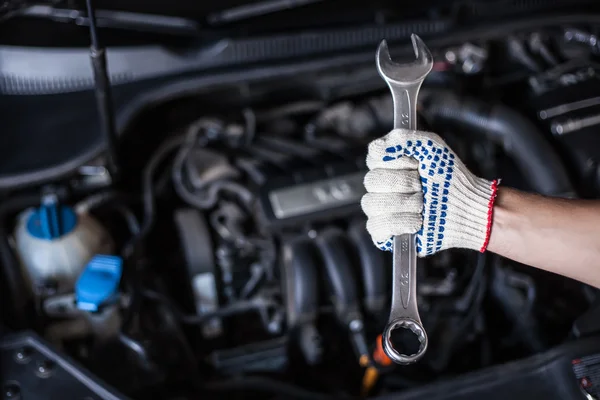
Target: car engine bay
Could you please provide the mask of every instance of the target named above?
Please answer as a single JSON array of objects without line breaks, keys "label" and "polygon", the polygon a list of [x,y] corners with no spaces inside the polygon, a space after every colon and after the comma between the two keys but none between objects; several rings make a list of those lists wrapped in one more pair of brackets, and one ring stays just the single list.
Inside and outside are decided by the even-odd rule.
[{"label": "car engine bay", "polygon": [[[418,293],[421,317],[429,335],[429,353],[415,365],[397,367],[381,351],[381,333],[388,318],[391,290],[391,254],[377,249],[370,240],[360,208],[367,144],[392,128],[392,99],[371,62],[282,77],[273,76],[194,87],[192,80],[149,100],[130,117],[119,134],[119,173],[110,175],[101,154],[60,178],[6,190],[0,206],[0,252],[2,268],[2,336],[27,331],[125,397],[138,399],[237,398],[403,398],[414,390],[541,354],[600,330],[598,324],[581,319],[597,302],[597,289],[492,254],[453,249],[419,260]],[[565,23],[558,21],[503,29],[498,23],[495,35],[459,35],[448,44],[423,34],[434,54],[434,66],[419,95],[419,127],[440,134],[474,173],[507,186],[557,197],[597,198],[600,193],[600,145],[597,132],[600,98],[598,24],[575,21]],[[12,364],[25,365],[29,356],[22,346],[10,347]],[[37,364],[37,378],[50,377],[49,364]],[[390,50],[406,57],[407,39]],[[454,398],[441,387],[432,398]],[[404,347],[416,346],[408,337],[399,339]],[[13,388],[17,379],[2,384]]]}]

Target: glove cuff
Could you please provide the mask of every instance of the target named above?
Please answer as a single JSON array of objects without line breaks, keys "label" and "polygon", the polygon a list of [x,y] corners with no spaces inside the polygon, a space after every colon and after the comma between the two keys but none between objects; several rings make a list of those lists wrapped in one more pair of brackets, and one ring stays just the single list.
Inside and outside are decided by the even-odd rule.
[{"label": "glove cuff", "polygon": [[462,247],[485,252],[490,238],[493,216],[493,207],[497,192],[498,180],[490,181],[472,176],[457,176],[459,182],[455,187],[456,192],[450,201],[448,213],[448,230],[449,236],[444,244],[444,248]]},{"label": "glove cuff", "polygon": [[486,230],[486,234],[484,242],[482,246],[479,250],[482,253],[486,251],[490,239],[493,220],[493,211],[495,200],[497,196],[497,190],[499,182],[498,180],[493,180],[491,184],[491,188],[492,192],[491,196],[488,201],[487,222]]}]

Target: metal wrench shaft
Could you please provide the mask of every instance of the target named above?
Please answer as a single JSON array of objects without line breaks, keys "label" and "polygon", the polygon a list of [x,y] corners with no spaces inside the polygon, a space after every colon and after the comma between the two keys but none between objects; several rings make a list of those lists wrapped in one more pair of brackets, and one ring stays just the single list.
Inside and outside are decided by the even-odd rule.
[{"label": "metal wrench shaft", "polygon": [[[416,281],[417,264],[416,237],[413,233],[394,236],[393,261],[393,283],[392,302],[389,320],[383,334],[383,348],[387,355],[395,362],[401,364],[408,364],[419,360],[427,350],[427,336],[420,319],[417,304]],[[413,63],[403,64],[397,64],[392,62],[386,42],[382,41],[377,51],[376,62],[379,73],[389,86],[393,98],[394,114],[394,128],[401,128],[415,130],[417,126],[417,99],[420,88],[423,81],[432,68],[433,62],[431,54],[419,37],[413,34],[411,38],[417,59]],[[398,328],[409,329],[417,336],[420,346],[418,352],[411,355],[403,354],[394,348],[391,338],[391,332]]]}]

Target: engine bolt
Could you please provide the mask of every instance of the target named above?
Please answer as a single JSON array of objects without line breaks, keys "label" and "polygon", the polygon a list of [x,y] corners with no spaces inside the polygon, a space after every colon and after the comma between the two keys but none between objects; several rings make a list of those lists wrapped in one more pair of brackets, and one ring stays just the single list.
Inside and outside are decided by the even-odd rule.
[{"label": "engine bolt", "polygon": [[12,382],[5,384],[3,390],[3,399],[9,400],[16,400],[21,399],[21,393],[19,384],[15,382]]},{"label": "engine bolt", "polygon": [[31,353],[32,353],[31,349],[27,347],[24,347],[17,350],[14,355],[14,360],[20,364],[24,364],[28,363],[31,359]]},{"label": "engine bolt", "polygon": [[455,52],[450,50],[448,50],[445,54],[445,60],[452,64],[456,63],[457,59],[457,56]]},{"label": "engine bolt", "polygon": [[46,361],[42,361],[38,362],[36,370],[36,375],[37,375],[41,378],[46,378],[52,375],[54,367],[54,363],[50,360],[44,360]]}]

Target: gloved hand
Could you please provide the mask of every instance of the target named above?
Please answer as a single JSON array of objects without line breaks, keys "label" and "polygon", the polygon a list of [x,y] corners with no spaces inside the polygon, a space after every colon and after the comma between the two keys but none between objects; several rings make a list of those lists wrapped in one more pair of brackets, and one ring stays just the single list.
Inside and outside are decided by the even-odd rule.
[{"label": "gloved hand", "polygon": [[397,129],[385,136],[370,143],[367,158],[367,165],[370,171],[365,176],[364,184],[367,192],[362,199],[362,208],[368,218],[367,228],[376,246],[383,250],[393,250],[392,236],[408,233],[417,233],[417,252],[422,257],[449,248],[466,248],[485,251],[491,230],[493,205],[496,194],[497,181],[490,181],[474,176],[441,138],[434,133]]}]

